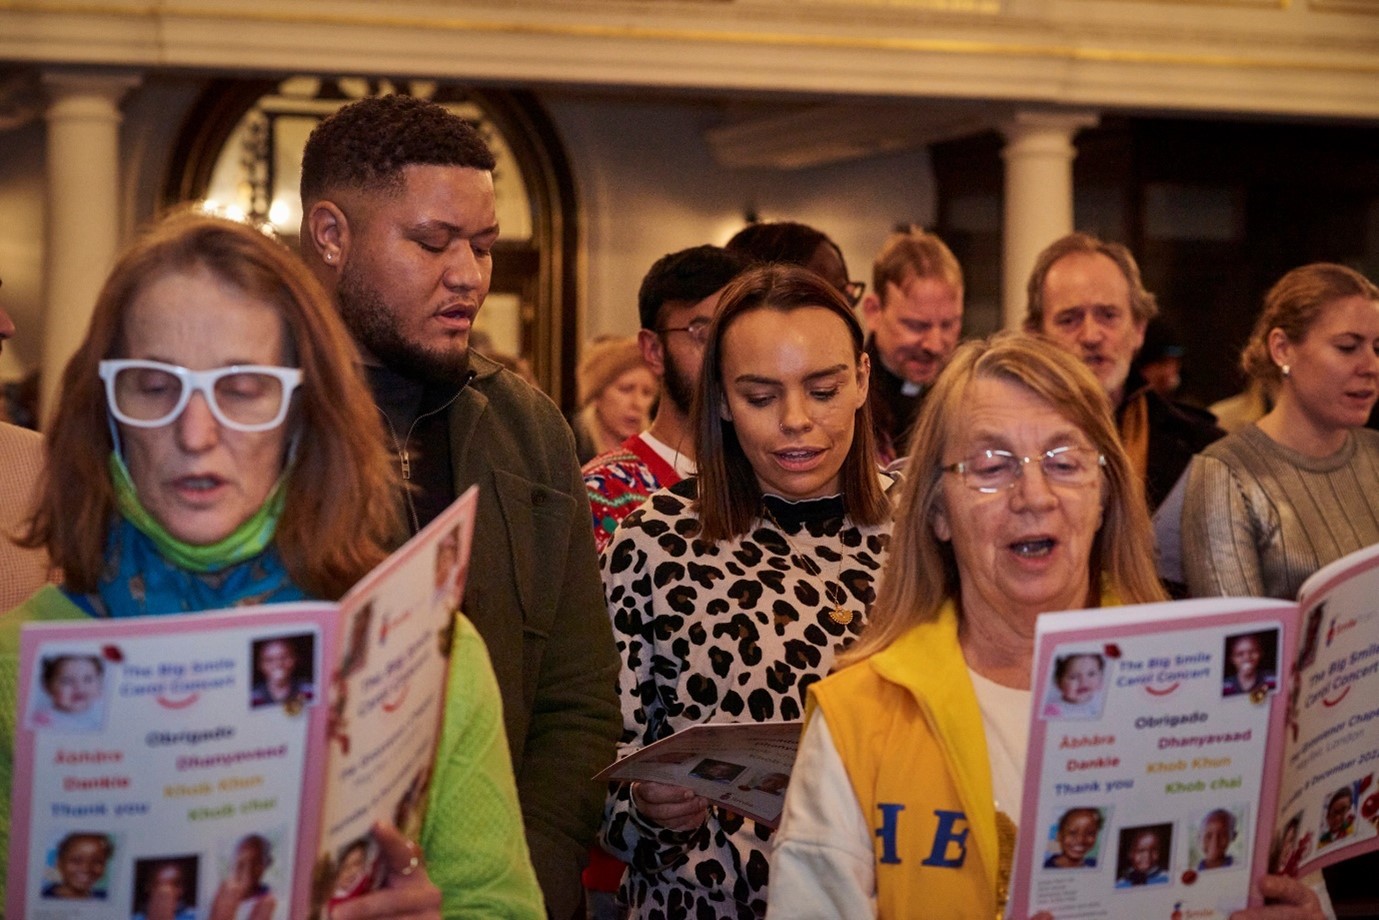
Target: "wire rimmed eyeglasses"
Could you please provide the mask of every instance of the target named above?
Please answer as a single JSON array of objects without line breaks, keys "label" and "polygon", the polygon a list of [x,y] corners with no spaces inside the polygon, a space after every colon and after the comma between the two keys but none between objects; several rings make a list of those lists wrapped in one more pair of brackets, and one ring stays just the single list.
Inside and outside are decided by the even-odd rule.
[{"label": "wire rimmed eyeglasses", "polygon": [[658,330],[660,334],[672,333],[687,333],[693,341],[702,346],[707,344],[712,321],[707,319],[696,319],[685,326],[679,327],[665,327]]},{"label": "wire rimmed eyeglasses", "polygon": [[138,359],[110,359],[99,362],[99,376],[104,381],[109,409],[118,422],[134,427],[153,428],[169,425],[185,410],[193,392],[201,392],[214,418],[224,427],[243,432],[266,431],[280,426],[286,417],[293,393],[302,383],[302,371],[298,368],[258,365],[235,365],[200,371],[158,361]]},{"label": "wire rimmed eyeglasses", "polygon": [[1051,484],[1073,487],[1085,487],[1095,482],[1106,463],[1104,455],[1093,449],[1070,446],[1053,448],[1039,455],[1019,457],[1008,451],[990,449],[979,452],[964,460],[941,467],[942,472],[959,474],[968,488],[984,493],[995,493],[1009,489],[1022,474],[1026,464],[1037,462],[1046,481]]}]

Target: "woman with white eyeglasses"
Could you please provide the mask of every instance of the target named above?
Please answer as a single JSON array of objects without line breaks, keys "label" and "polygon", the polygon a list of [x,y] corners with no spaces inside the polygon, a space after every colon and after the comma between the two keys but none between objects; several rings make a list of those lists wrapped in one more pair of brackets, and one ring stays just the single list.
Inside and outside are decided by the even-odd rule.
[{"label": "woman with white eyeglasses", "polygon": [[[19,630],[24,621],[140,617],[314,598],[335,600],[385,557],[403,531],[380,423],[347,331],[309,271],[287,248],[245,225],[188,211],[164,219],[120,258],[99,295],[87,336],[64,372],[58,408],[46,437],[49,463],[26,537],[28,545],[46,548],[65,576],[5,616],[0,627],[0,692],[14,692]],[[439,916],[440,905],[501,904],[508,915],[539,915],[540,895],[527,857],[494,678],[481,640],[467,620],[457,615],[447,710],[435,768],[435,801],[484,789],[482,809],[445,807],[448,816],[476,814],[476,819],[423,827],[420,852],[390,826],[377,831],[384,852],[428,858],[388,884],[398,915]],[[15,702],[0,699],[0,774],[9,775]],[[8,848],[8,783],[0,792],[0,852]],[[433,881],[426,865],[465,868]]]},{"label": "woman with white eyeglasses", "polygon": [[[811,706],[772,859],[771,915],[784,918],[861,917],[991,918],[1001,916],[1008,883],[999,867],[1010,865],[1020,809],[1031,698],[1030,677],[1036,619],[1041,612],[1159,600],[1164,596],[1154,571],[1150,526],[1141,488],[1122,448],[1101,386],[1081,361],[1043,340],[1023,335],[1002,335],[962,345],[938,379],[917,420],[890,555],[870,622],[857,643],[840,656],[840,670],[811,687]],[[1292,879],[1276,879],[1266,891],[1311,909],[1316,895]]]}]

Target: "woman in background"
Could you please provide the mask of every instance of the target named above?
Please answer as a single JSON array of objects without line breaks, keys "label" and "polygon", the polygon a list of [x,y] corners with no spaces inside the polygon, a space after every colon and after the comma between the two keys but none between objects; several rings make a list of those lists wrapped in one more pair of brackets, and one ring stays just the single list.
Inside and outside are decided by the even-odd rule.
[{"label": "woman in background", "polygon": [[[607,600],[623,665],[618,682],[624,717],[623,755],[697,723],[799,720],[807,687],[828,673],[836,654],[863,629],[889,541],[892,508],[884,490],[894,481],[877,472],[866,398],[868,373],[861,328],[841,295],[817,275],[793,265],[750,268],[727,286],[710,333],[693,414],[699,475],[656,493],[621,524],[600,557]],[[715,806],[679,786],[638,781],[611,794],[601,837],[605,849],[630,864],[620,892],[635,918],[757,917],[767,910],[769,828]]]},{"label": "woman in background", "polygon": [[646,429],[650,423],[650,412],[659,392],[659,382],[645,360],[635,337],[597,340],[586,346],[578,377],[581,408],[572,421],[579,463],[584,464],[596,456],[620,447],[624,441]]},{"label": "woman in background", "polygon": [[1182,523],[1183,559],[1191,596],[1262,596],[1292,600],[1304,580],[1325,564],[1379,540],[1379,433],[1363,428],[1379,394],[1379,288],[1357,272],[1342,265],[1316,263],[1289,271],[1270,291],[1241,360],[1246,373],[1275,387],[1275,405],[1265,417],[1208,447],[1191,462]]}]

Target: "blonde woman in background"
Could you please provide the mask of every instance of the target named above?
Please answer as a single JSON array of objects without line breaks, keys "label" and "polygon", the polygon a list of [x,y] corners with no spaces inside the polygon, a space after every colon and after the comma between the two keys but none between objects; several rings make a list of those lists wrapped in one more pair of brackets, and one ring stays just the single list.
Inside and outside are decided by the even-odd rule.
[{"label": "blonde woman in background", "polygon": [[1289,271],[1266,295],[1264,308],[1241,358],[1246,373],[1275,391],[1275,405],[1264,417],[1204,450],[1190,465],[1182,527],[1184,569],[1191,596],[1264,596],[1291,599],[1304,580],[1322,566],[1350,552],[1379,541],[1379,433],[1363,428],[1379,394],[1379,288],[1360,274],[1340,264],[1315,263]]},{"label": "blonde woman in background", "polygon": [[636,337],[598,339],[587,345],[578,372],[578,387],[581,408],[570,423],[575,434],[577,458],[582,465],[600,454],[614,449],[649,426],[651,411],[659,392],[659,381],[642,356]]}]

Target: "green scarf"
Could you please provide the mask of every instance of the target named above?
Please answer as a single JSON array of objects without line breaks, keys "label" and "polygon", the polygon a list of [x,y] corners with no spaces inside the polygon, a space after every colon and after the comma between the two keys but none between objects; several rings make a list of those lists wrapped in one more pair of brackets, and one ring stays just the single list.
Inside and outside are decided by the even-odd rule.
[{"label": "green scarf", "polygon": [[231,533],[216,543],[208,545],[192,545],[176,538],[144,508],[139,499],[127,466],[118,452],[111,452],[109,465],[118,510],[138,530],[150,539],[161,555],[174,565],[193,572],[213,572],[252,558],[265,550],[272,540],[284,505],[287,470],[283,473],[260,508]]}]

